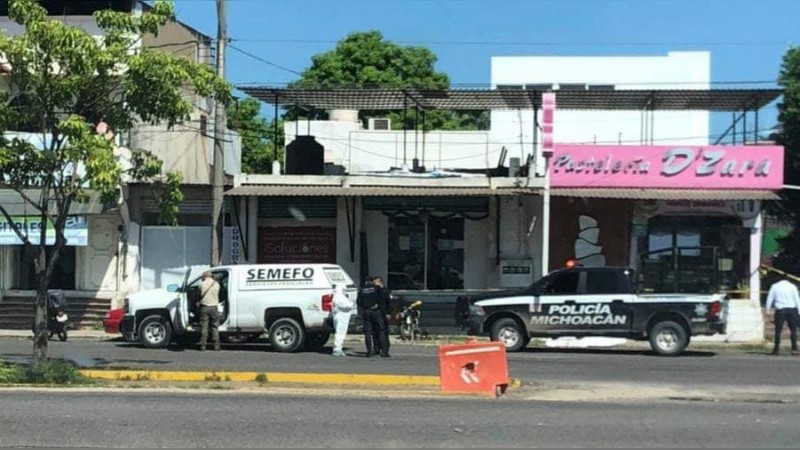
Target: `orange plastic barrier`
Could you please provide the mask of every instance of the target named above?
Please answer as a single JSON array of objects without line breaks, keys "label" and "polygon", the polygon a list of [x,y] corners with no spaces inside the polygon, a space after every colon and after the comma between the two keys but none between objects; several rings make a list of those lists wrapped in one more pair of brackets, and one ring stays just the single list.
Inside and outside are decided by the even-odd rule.
[{"label": "orange plastic barrier", "polygon": [[477,343],[473,341],[463,345],[440,346],[438,351],[439,359],[441,391],[446,392],[482,392],[499,395],[505,392],[509,383],[506,349],[502,343]]}]

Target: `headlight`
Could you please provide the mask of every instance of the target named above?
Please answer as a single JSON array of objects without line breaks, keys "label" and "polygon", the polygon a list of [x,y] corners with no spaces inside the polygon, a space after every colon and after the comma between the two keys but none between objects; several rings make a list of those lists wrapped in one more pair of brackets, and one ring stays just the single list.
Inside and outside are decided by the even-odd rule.
[{"label": "headlight", "polygon": [[485,311],[484,310],[481,306],[475,305],[470,305],[469,308],[469,315],[477,316],[481,316],[485,315]]}]

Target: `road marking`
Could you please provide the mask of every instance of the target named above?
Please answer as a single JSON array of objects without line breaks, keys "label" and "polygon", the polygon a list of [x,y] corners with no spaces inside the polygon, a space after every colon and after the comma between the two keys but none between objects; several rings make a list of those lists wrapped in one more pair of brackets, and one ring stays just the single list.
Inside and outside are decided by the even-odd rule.
[{"label": "road marking", "polygon": [[456,350],[445,352],[445,356],[453,356],[471,354],[490,352],[498,352],[502,350],[502,348],[498,346],[494,346],[490,347],[486,347],[469,349],[460,350]]}]

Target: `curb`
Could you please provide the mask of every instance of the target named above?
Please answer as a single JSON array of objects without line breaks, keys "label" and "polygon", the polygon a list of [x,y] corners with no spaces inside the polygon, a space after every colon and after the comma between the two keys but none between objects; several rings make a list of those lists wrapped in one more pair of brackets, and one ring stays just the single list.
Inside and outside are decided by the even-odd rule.
[{"label": "curb", "polygon": [[440,384],[438,376],[376,375],[372,374],[339,374],[244,372],[228,372],[222,371],[200,372],[127,370],[80,370],[81,374],[88,378],[100,380],[123,381],[166,381],[177,382],[222,381],[296,384],[337,385],[382,386],[431,386],[438,387]]},{"label": "curb", "polygon": [[[203,382],[214,381],[249,382],[306,385],[353,386],[440,387],[440,376],[394,375],[361,374],[302,373],[238,372],[213,371],[207,372],[128,370],[80,370],[81,374],[89,379],[112,381],[157,381],[180,382]],[[522,380],[509,378],[509,388],[518,388],[522,386]]]}]

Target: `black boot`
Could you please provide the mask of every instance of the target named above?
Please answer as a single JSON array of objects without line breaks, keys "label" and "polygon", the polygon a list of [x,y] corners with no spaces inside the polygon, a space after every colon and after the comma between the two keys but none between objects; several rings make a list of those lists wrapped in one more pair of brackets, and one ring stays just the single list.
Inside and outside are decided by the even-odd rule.
[{"label": "black boot", "polygon": [[365,357],[369,358],[375,355],[374,350],[372,338],[369,336],[365,336],[365,344],[366,350]]}]

